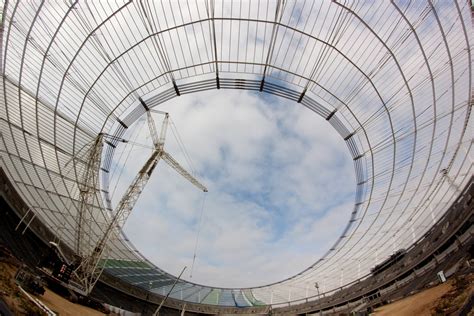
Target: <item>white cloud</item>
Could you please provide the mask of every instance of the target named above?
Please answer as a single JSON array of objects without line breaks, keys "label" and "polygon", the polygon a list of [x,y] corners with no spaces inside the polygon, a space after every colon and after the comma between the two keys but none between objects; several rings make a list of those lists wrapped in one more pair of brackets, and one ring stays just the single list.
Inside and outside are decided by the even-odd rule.
[{"label": "white cloud", "polygon": [[[354,177],[351,160],[344,143],[325,121],[307,109],[282,100],[247,92],[226,91],[226,93],[204,93],[176,98],[159,109],[169,111],[197,171],[197,178],[210,188],[206,197],[197,254],[192,281],[209,285],[229,287],[240,287],[261,285],[294,275],[314,263],[331,245],[340,234],[349,217],[353,200]],[[185,265],[189,266],[184,278],[189,279],[203,196],[200,191],[161,161],[127,222],[125,231],[137,248],[164,270],[175,274]],[[189,169],[173,135],[169,129],[165,147],[185,168]],[[122,183],[122,192],[136,171],[130,171]],[[137,171],[141,163],[138,156],[129,161],[136,166],[129,168]]]}]

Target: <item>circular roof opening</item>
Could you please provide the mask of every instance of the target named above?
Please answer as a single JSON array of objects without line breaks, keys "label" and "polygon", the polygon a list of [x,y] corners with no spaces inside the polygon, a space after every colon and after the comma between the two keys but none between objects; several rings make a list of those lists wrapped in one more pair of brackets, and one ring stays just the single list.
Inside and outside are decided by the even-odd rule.
[{"label": "circular roof opening", "polygon": [[[343,140],[326,121],[304,107],[274,96],[243,91],[210,91],[175,98],[156,109],[171,113],[164,149],[210,190],[205,194],[165,163],[160,161],[125,226],[125,232],[134,245],[150,260],[169,273],[176,274],[187,265],[183,279],[197,283],[220,287],[251,287],[276,282],[299,273],[317,261],[334,243],[341,234],[353,208],[355,180],[352,160]],[[148,159],[152,149],[132,144],[118,146],[114,159],[116,165],[111,176],[112,201],[115,206],[143,163]],[[143,117],[129,129],[125,138],[148,146],[152,144],[146,123]],[[163,115],[153,114],[157,129],[160,133]]]}]

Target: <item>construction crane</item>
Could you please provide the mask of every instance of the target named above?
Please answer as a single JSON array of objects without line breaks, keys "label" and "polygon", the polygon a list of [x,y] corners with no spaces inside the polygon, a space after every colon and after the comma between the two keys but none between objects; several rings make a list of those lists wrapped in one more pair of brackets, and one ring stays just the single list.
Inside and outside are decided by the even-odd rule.
[{"label": "construction crane", "polygon": [[[90,254],[83,257],[79,265],[75,270],[75,274],[83,288],[86,295],[89,295],[99,278],[105,266],[103,259],[108,257],[109,246],[113,240],[119,237],[123,226],[133,209],[139,197],[150,178],[156,166],[161,159],[194,185],[204,192],[208,192],[207,188],[202,184],[187,171],[168,153],[164,149],[166,135],[169,119],[169,114],[164,112],[154,111],[163,114],[164,118],[159,136],[150,110],[146,105],[144,101],[140,98],[139,100],[146,110],[147,121],[153,144],[153,151],[148,159],[141,168],[118,204],[113,216],[108,224],[106,229],[102,236],[98,241]],[[101,148],[97,141],[94,148],[90,156],[96,155]],[[82,200],[87,201],[91,200],[85,196]],[[94,167],[98,164],[91,163]]]},{"label": "construction crane", "polygon": [[92,243],[90,234],[87,232],[91,229],[92,217],[92,206],[97,196],[97,189],[99,185],[98,172],[100,168],[100,163],[102,152],[104,134],[100,133],[94,140],[91,147],[86,155],[86,161],[87,163],[82,181],[79,186],[80,201],[80,205],[77,217],[76,242],[76,254],[81,257],[84,255],[84,251],[89,248],[91,243]]}]

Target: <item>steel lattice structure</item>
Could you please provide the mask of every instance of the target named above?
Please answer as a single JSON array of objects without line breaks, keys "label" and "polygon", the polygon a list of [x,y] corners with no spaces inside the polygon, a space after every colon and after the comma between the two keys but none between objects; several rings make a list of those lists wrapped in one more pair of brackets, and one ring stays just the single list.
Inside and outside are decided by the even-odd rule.
[{"label": "steel lattice structure", "polygon": [[[225,289],[179,281],[170,296],[190,302],[226,306],[284,305],[300,303],[318,297],[313,283],[319,283],[321,293],[327,294],[368,276],[370,268],[401,248],[408,248],[430,228],[458,196],[473,173],[472,64],[472,13],[468,1],[380,1],[371,3],[343,0],[329,2],[272,0],[223,2],[214,0],[85,2],[13,1],[3,1],[0,41],[2,79],[0,117],[2,166],[33,213],[56,234],[63,245],[75,250],[81,202],[86,200],[90,214],[87,222],[90,240],[99,240],[110,220],[109,170],[116,145],[126,129],[147,112],[140,100],[152,108],[180,95],[214,89],[244,89],[268,93],[300,103],[324,118],[345,141],[354,161],[356,196],[353,209],[348,210],[348,223],[340,237],[319,261],[291,278],[257,288]],[[131,284],[165,295],[176,279],[150,262],[123,236],[113,240],[105,270]],[[100,133],[111,135],[104,143],[100,163],[100,179],[84,180],[89,169],[87,153]],[[84,199],[84,189],[95,184],[93,194]]]}]

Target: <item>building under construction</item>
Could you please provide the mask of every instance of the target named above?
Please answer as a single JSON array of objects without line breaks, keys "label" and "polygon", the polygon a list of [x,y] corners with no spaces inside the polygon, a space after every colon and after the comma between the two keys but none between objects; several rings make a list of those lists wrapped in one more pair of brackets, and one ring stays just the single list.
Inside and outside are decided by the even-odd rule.
[{"label": "building under construction", "polygon": [[[151,314],[159,307],[165,313],[216,314],[332,314],[357,312],[406,295],[438,280],[437,272],[443,271],[449,279],[472,253],[473,241],[474,149],[472,46],[473,12],[469,0],[430,1],[298,1],[276,0],[248,1],[184,0],[176,1],[3,1],[0,31],[0,64],[2,83],[0,99],[2,223],[0,239],[30,266],[36,266],[44,253],[52,249],[65,268],[54,274],[73,292],[133,312]],[[251,288],[221,288],[190,282],[168,273],[146,258],[121,231],[159,161],[163,161],[198,190],[208,192],[204,183],[164,149],[169,116],[159,106],[179,96],[213,90],[223,93],[234,88],[290,100],[322,118],[345,143],[353,161],[355,201],[347,213],[347,225],[323,256],[302,272],[280,281]],[[112,204],[110,171],[119,146],[130,141],[126,131],[143,117],[152,140],[151,153],[116,205]]]}]

